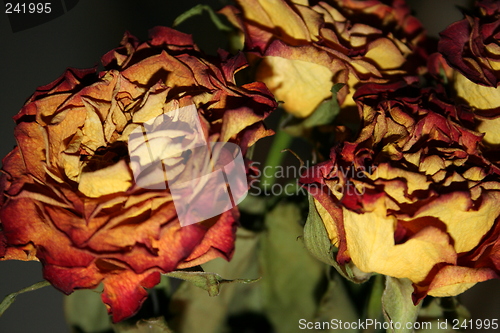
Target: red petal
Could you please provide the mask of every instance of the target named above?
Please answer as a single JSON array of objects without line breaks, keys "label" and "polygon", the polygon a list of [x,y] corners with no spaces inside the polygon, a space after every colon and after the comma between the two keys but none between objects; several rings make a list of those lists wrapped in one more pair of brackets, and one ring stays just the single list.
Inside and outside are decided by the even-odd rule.
[{"label": "red petal", "polygon": [[103,280],[104,276],[94,264],[93,264],[88,267],[61,267],[53,265],[45,265],[43,271],[43,275],[46,280],[50,282],[53,286],[67,295],[71,294],[75,289],[92,289],[98,286],[99,283]]},{"label": "red petal", "polygon": [[147,291],[143,288],[151,288],[160,282],[161,276],[159,272],[146,273],[138,275],[129,271],[125,271],[121,273],[108,276],[104,281],[104,290],[101,296],[103,302],[109,306],[108,312],[112,317],[113,322],[118,322],[135,314],[140,308],[147,297]]},{"label": "red petal", "polygon": [[[221,257],[229,261],[233,255],[237,222],[239,215],[238,210],[234,209],[222,214],[215,224],[207,230],[202,240],[194,249],[188,258],[185,259],[184,262],[179,265],[179,268],[184,268],[196,266],[218,257]],[[196,225],[199,228],[206,228],[202,222]]]},{"label": "red petal", "polygon": [[149,36],[151,45],[156,46],[160,46],[164,45],[171,46],[169,45],[184,46],[194,46],[193,40],[191,35],[183,33],[168,27],[160,26],[156,26],[149,31]]}]

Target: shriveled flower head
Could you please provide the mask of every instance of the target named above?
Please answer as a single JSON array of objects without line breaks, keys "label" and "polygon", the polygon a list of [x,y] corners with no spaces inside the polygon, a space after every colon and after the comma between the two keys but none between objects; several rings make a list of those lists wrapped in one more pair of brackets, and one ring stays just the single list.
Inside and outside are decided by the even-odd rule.
[{"label": "shriveled flower head", "polygon": [[326,1],[288,0],[271,1],[267,0],[240,0],[238,8],[226,7],[222,12],[237,26],[244,32],[246,50],[264,57],[257,74],[258,79],[265,82],[278,99],[285,102],[283,106],[289,113],[299,117],[307,117],[324,100],[332,96],[330,89],[334,83],[344,83],[349,86],[340,91],[338,97],[340,104],[353,105],[352,96],[354,86],[361,82],[390,82],[403,77],[417,74],[419,67],[425,65],[425,52],[420,46],[425,40],[425,33],[419,21],[410,15],[410,11],[403,0],[370,1],[348,0],[330,0]]},{"label": "shriveled flower head", "polygon": [[500,270],[500,169],[481,154],[480,148],[482,135],[467,128],[473,119],[473,115],[447,102],[440,91],[429,89],[419,89],[400,84],[385,85],[367,84],[358,90],[355,96],[364,124],[356,141],[344,143],[332,148],[329,160],[312,168],[301,178],[301,182],[315,198],[315,203],[332,243],[340,249],[336,258],[339,264],[351,262],[364,273],[374,272],[398,278],[409,278],[415,286],[414,302],[427,295],[440,296],[457,295],[478,282],[498,277]]},{"label": "shriveled flower head", "polygon": [[[38,260],[42,261],[44,277],[65,294],[81,288],[93,288],[103,282],[102,298],[116,322],[135,314],[147,295],[145,288],[152,287],[159,282],[160,274],[201,264],[218,256],[230,260],[233,252],[238,210],[234,208],[211,219],[184,227],[180,227],[170,190],[141,188],[135,182],[127,145],[129,135],[143,123],[170,111],[195,104],[205,141],[231,142],[239,145],[243,153],[260,138],[270,134],[261,122],[277,105],[263,83],[253,83],[241,86],[235,84],[233,74],[247,64],[242,54],[233,57],[223,52],[211,60],[200,51],[189,36],[171,29],[159,27],[152,30],[150,42],[142,43],[127,33],[120,46],[106,54],[102,59],[105,71],[68,69],[59,79],[38,89],[15,117],[17,147],[3,159],[1,209],[0,255],[5,259]],[[181,146],[188,140],[180,127],[167,138]]]},{"label": "shriveled flower head", "polygon": [[439,50],[444,56],[449,63],[472,82],[486,86],[495,87],[499,85],[500,81],[500,45],[498,35],[500,32],[500,4],[496,1],[476,1],[476,15],[466,15],[463,20],[453,23],[440,33],[441,38],[438,45]]},{"label": "shriveled flower head", "polygon": [[441,38],[438,45],[438,49],[450,66],[456,70],[453,80],[453,86],[458,97],[472,108],[480,121],[477,130],[486,134],[484,139],[491,144],[500,144],[500,133],[497,129],[500,124],[500,69],[500,5],[499,1],[481,0],[475,2],[475,10],[466,15],[463,20],[453,23],[440,33]]}]

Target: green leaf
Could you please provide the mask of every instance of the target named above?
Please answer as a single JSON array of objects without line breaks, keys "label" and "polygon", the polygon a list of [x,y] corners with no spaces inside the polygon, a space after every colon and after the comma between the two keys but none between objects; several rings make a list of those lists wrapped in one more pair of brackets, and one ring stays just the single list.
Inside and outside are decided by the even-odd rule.
[{"label": "green leaf", "polygon": [[326,282],[326,266],[315,259],[305,248],[301,238],[302,234],[302,214],[296,202],[281,201],[266,216],[265,221],[266,229],[261,238],[259,256],[263,278],[260,284],[262,289],[263,312],[268,318],[276,333],[297,332],[299,319],[313,320],[318,308],[319,298],[318,292],[322,284]]},{"label": "green leaf", "polygon": [[220,292],[220,287],[222,284],[235,283],[252,283],[257,281],[261,278],[253,279],[240,279],[228,280],[224,279],[219,275],[215,273],[206,272],[190,271],[174,271],[163,275],[170,277],[184,280],[188,281],[197,287],[201,288],[207,291],[210,296],[218,296]]},{"label": "green leaf", "polygon": [[381,301],[383,295],[384,289],[384,275],[375,275],[368,300],[366,312],[366,317],[375,320],[379,320],[383,318],[383,313]]},{"label": "green leaf", "polygon": [[69,325],[74,328],[84,332],[104,332],[111,329],[111,321],[106,308],[100,297],[100,291],[86,289],[88,290],[77,290],[70,295],[65,297],[64,302],[64,308],[66,320]]},{"label": "green leaf", "polygon": [[[335,274],[332,279],[330,279],[327,290],[323,296],[316,316],[314,320],[321,322],[330,321],[332,318],[344,322],[356,322],[360,318],[353,303],[353,300],[351,296],[348,292],[345,284],[345,280],[338,274]],[[358,332],[354,329],[345,330],[342,332]],[[333,329],[327,332],[336,332],[338,331]]]},{"label": "green leaf", "polygon": [[316,258],[325,263],[336,268],[338,271],[342,271],[334,258],[334,249],[329,238],[320,216],[315,206],[313,197],[309,194],[308,198],[309,202],[309,211],[305,226],[304,227],[304,242],[305,246]]},{"label": "green leaf", "polygon": [[140,320],[134,325],[130,325],[126,323],[121,323],[113,324],[113,328],[114,332],[121,333],[175,333],[167,325],[163,317],[158,318],[154,318],[145,320],[145,319]]},{"label": "green leaf", "polygon": [[457,297],[442,297],[438,299],[443,312],[443,317],[451,321],[455,319],[459,320],[461,322],[464,320],[470,319],[470,314],[466,307],[459,302]]},{"label": "green leaf", "polygon": [[282,130],[278,130],[273,139],[273,142],[271,147],[266,158],[264,170],[268,170],[267,172],[263,172],[261,176],[260,183],[261,188],[270,190],[276,181],[275,177],[277,169],[282,165],[284,156],[283,150],[290,148],[293,140],[293,137],[289,135],[289,134]]},{"label": "green leaf", "polygon": [[458,302],[457,297],[434,298],[427,296],[426,300],[431,299],[422,306],[419,312],[419,322],[424,323],[418,333],[432,333],[438,331],[444,333],[458,332],[453,329],[453,320],[457,320],[461,323],[465,320],[470,319],[470,314],[466,308]]},{"label": "green leaf", "polygon": [[303,125],[307,128],[311,128],[317,126],[331,124],[340,111],[340,107],[337,100],[337,94],[342,87],[345,85],[341,83],[336,83],[338,84],[333,85],[331,89],[332,94],[332,98],[320,104],[318,108],[308,117],[304,120]]},{"label": "green leaf", "polygon": [[413,304],[412,299],[413,288],[412,283],[409,279],[400,279],[386,276],[386,284],[382,299],[382,304],[384,316],[388,322],[401,323],[399,330],[394,324],[392,329],[388,329],[387,332],[404,333],[410,333],[414,330],[407,328],[407,323],[414,323],[417,318],[421,304],[416,306]]},{"label": "green leaf", "polygon": [[175,27],[194,16],[201,15],[204,11],[208,12],[211,20],[214,24],[220,31],[231,32],[233,31],[233,28],[223,23],[221,19],[214,11],[209,5],[198,4],[177,17],[174,21],[173,27]]},{"label": "green leaf", "polygon": [[265,212],[267,208],[266,198],[257,196],[249,195],[247,195],[244,199],[243,201],[238,204],[238,209],[247,213],[255,215],[264,215]]},{"label": "green leaf", "polygon": [[305,226],[304,227],[304,243],[307,249],[319,260],[335,268],[342,276],[351,281],[357,283],[361,283],[366,281],[370,278],[371,274],[362,272],[355,266],[351,263],[343,266],[339,265],[335,259],[336,249],[331,243],[321,218],[315,206],[313,197],[309,194],[309,211]]},{"label": "green leaf", "polygon": [[51,284],[47,281],[41,281],[30,286],[22,289],[17,292],[12,293],[6,296],[0,304],[0,316],[4,315],[3,314],[10,306],[15,300],[18,295],[27,292],[36,290],[49,285]]},{"label": "green leaf", "polygon": [[183,283],[173,296],[172,311],[175,316],[170,325],[178,333],[196,332],[199,328],[199,318],[203,318],[203,333],[211,333],[240,331],[239,327],[228,326],[234,324],[234,319],[251,320],[249,329],[259,330],[261,324],[271,328],[277,333],[287,333],[297,331],[299,319],[313,320],[317,312],[323,284],[326,280],[325,265],[315,259],[305,248],[300,238],[302,231],[302,214],[296,202],[280,201],[271,211],[266,214],[264,231],[257,233],[239,229],[234,258],[228,264],[222,260],[215,260],[203,265],[204,270],[217,272],[226,276],[232,275],[237,277],[261,275],[262,279],[256,284],[228,284],[218,297],[210,297],[202,290],[189,283]]},{"label": "green leaf", "polygon": [[448,85],[448,80],[445,69],[440,64],[439,75],[442,80],[444,85]]},{"label": "green leaf", "polygon": [[[173,316],[169,323],[170,327],[177,333],[188,333],[200,331],[199,319],[203,317],[203,333],[218,333],[224,331],[228,317],[236,313],[249,310],[259,311],[260,307],[259,298],[254,302],[255,298],[259,296],[258,292],[261,282],[249,284],[235,283],[226,285],[218,297],[210,297],[205,290],[201,289],[190,283],[184,281],[173,295],[170,308]],[[227,262],[220,257],[202,265],[204,270],[218,273],[230,278],[259,276],[261,273],[258,268],[257,249],[260,234],[239,228],[237,234],[235,252],[231,261]]]}]

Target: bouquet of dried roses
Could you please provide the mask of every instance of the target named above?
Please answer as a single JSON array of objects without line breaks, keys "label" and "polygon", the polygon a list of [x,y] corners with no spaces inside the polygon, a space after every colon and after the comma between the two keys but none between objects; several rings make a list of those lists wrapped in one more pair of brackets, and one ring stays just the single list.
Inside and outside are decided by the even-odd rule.
[{"label": "bouquet of dried roses", "polygon": [[500,3],[489,0],[477,0],[461,21],[453,23],[434,41],[403,0],[237,0],[215,10],[202,4],[179,16],[173,24],[182,26],[204,14],[227,36],[227,48],[209,56],[196,45],[192,36],[168,27],[153,27],[146,42],[126,32],[119,46],[101,57],[102,69],[69,69],[56,81],[38,88],[14,117],[16,146],[3,160],[0,187],[0,260],[41,261],[45,281],[7,296],[0,306],[1,315],[20,293],[50,284],[65,294],[65,315],[74,332],[299,332],[303,330],[359,332],[421,332],[499,329],[498,318],[473,319],[456,297],[477,283],[500,278],[500,166],[498,120],[500,116]]}]

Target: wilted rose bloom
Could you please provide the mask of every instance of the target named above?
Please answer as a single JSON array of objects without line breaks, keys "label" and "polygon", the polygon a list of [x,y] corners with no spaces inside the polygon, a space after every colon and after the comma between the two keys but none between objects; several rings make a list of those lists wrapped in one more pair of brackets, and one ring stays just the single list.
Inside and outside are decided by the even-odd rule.
[{"label": "wilted rose bloom", "polygon": [[330,159],[312,168],[301,177],[301,182],[315,198],[315,204],[333,245],[339,248],[336,260],[341,265],[351,262],[363,272],[374,272],[398,278],[408,278],[413,282],[415,290],[413,295],[415,303],[426,295],[441,296],[457,295],[478,282],[498,277],[500,270],[500,168],[481,154],[482,135],[467,128],[473,120],[473,115],[448,103],[439,91],[410,87],[403,84],[382,85],[368,84],[358,90],[355,96],[364,123],[357,140],[340,144],[331,150]]},{"label": "wilted rose bloom", "polygon": [[484,133],[486,142],[493,144],[500,144],[500,133],[496,130],[500,124],[500,91],[499,87],[500,81],[500,6],[499,1],[482,0],[476,2],[475,12],[468,15],[463,20],[453,23],[440,33],[441,38],[438,45],[438,50],[456,71],[453,82],[457,96],[464,100],[474,109],[476,114],[481,121],[477,130]]},{"label": "wilted rose bloom", "polygon": [[[270,134],[261,121],[277,106],[273,97],[262,83],[252,83],[241,86],[235,84],[233,74],[247,64],[242,55],[232,56],[221,51],[218,57],[208,58],[194,45],[190,36],[168,28],[159,27],[152,30],[150,42],[142,43],[127,33],[119,47],[106,54],[102,59],[105,71],[68,69],[65,74],[51,84],[39,88],[14,118],[16,123],[15,134],[18,145],[3,161],[1,208],[0,254],[4,259],[39,260],[43,265],[43,276],[66,295],[80,288],[93,288],[103,282],[102,298],[116,322],[135,314],[147,295],[146,289],[159,283],[160,274],[201,264],[216,257],[230,259],[233,252],[238,212],[236,208],[203,222],[181,227],[169,191],[145,189],[135,185],[127,145],[129,134],[141,124],[162,114],[192,104],[196,105],[206,141],[232,142],[239,145],[243,153],[260,138]],[[170,139],[184,145],[183,133],[180,127]]]},{"label": "wilted rose bloom", "polygon": [[440,33],[441,38],[438,45],[439,52],[441,52],[450,64],[471,81],[485,86],[496,87],[500,81],[500,48],[498,36],[500,32],[500,4],[495,1],[483,1],[476,1],[476,7],[477,15],[466,15],[465,19],[454,23],[447,27],[444,31]]},{"label": "wilted rose bloom", "polygon": [[425,31],[418,20],[410,15],[410,11],[403,0],[369,1],[345,0],[314,1],[284,0],[272,1],[266,0],[240,0],[238,8],[226,7],[222,11],[232,22],[244,32],[246,50],[263,57],[256,78],[266,83],[277,99],[284,101],[283,107],[290,113],[298,117],[307,117],[324,100],[332,96],[330,89],[334,83],[343,83],[349,85],[338,93],[338,100],[345,105],[355,105],[352,99],[353,87],[362,82],[393,82],[407,76],[415,75],[425,64],[425,50],[421,47],[425,40]]}]

